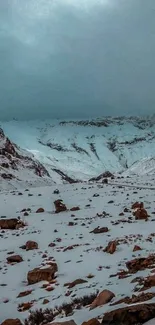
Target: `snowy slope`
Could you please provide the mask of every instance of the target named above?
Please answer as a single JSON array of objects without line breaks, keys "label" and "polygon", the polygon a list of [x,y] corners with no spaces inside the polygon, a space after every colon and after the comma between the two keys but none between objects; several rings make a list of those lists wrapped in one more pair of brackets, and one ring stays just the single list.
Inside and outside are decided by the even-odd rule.
[{"label": "snowy slope", "polygon": [[[108,118],[92,120],[86,120],[62,121],[58,120],[52,121],[27,121],[29,122],[17,121],[3,122],[1,125],[7,135],[17,144],[22,148],[30,152],[45,166],[49,173],[55,181],[61,182],[61,179],[52,170],[57,169],[64,172],[72,178],[86,180],[107,170],[114,172],[121,172],[125,171],[136,163],[138,163],[137,168],[134,168],[134,172],[143,173],[144,169],[147,173],[147,165],[145,169],[144,163],[148,164],[147,160],[155,157],[155,117],[150,117],[142,118],[138,117],[126,118]],[[141,170],[141,161],[142,160],[142,172]],[[152,172],[154,172],[152,164]]]}]

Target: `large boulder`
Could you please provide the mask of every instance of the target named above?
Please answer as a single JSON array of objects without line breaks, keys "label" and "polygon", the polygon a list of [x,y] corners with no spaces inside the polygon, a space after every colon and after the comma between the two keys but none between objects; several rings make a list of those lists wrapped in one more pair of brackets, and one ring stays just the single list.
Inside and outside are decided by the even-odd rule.
[{"label": "large boulder", "polygon": [[67,207],[66,206],[63,202],[63,200],[59,200],[61,199],[54,201],[55,209],[55,213],[59,213],[62,212],[67,211]]},{"label": "large boulder", "polygon": [[114,310],[105,314],[102,320],[102,324],[105,325],[128,325],[143,324],[148,321],[154,317],[155,317],[155,303],[149,304],[143,304],[133,305],[129,307],[121,308]]},{"label": "large boulder", "polygon": [[94,309],[95,308],[103,305],[111,301],[115,296],[116,295],[112,292],[108,290],[103,290],[103,291],[99,293],[99,294],[91,304],[90,307],[90,309]]},{"label": "large boulder", "polygon": [[27,277],[28,284],[31,285],[37,283],[41,281],[51,281],[54,277],[55,273],[58,271],[58,267],[56,263],[53,263],[50,267],[44,268],[36,268],[28,272]]},{"label": "large boulder", "polygon": [[5,321],[0,324],[2,325],[22,325],[21,321],[18,319],[6,319]]}]

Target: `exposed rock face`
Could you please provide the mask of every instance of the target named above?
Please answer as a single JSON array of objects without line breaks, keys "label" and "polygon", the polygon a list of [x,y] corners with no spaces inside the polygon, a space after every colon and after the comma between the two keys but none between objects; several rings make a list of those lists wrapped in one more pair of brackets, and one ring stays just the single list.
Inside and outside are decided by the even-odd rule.
[{"label": "exposed rock face", "polygon": [[155,303],[151,303],[153,304],[144,304],[134,305],[129,307],[121,308],[118,309],[105,314],[102,321],[102,324],[107,325],[115,325],[113,324],[120,325],[128,325],[143,324],[149,320],[155,317]]},{"label": "exposed rock face", "polygon": [[151,255],[145,258],[137,258],[130,261],[126,262],[126,266],[128,269],[130,273],[135,273],[140,270],[143,270],[152,266],[155,262],[155,255]]},{"label": "exposed rock face", "polygon": [[2,325],[22,325],[21,321],[18,319],[9,319],[5,320],[5,321],[0,324]]},{"label": "exposed rock face", "polygon": [[7,262],[10,264],[15,263],[19,263],[23,261],[23,258],[19,255],[13,255],[8,257],[7,258]]},{"label": "exposed rock face", "polygon": [[155,275],[151,275],[153,276],[148,276],[145,280],[144,278],[143,286],[140,291],[142,291],[147,290],[155,286]]},{"label": "exposed rock face", "polygon": [[54,200],[55,209],[55,213],[59,213],[62,212],[67,211],[67,207],[66,206],[63,202],[62,200],[56,200],[55,202]]},{"label": "exposed rock face", "polygon": [[8,229],[13,230],[18,229],[25,226],[23,222],[22,221],[17,219],[18,218],[14,218],[10,219],[0,219],[0,228],[3,229]]},{"label": "exposed rock face", "polygon": [[36,268],[31,271],[28,272],[27,277],[28,284],[31,285],[37,283],[41,281],[51,281],[54,277],[55,274],[58,270],[57,264],[55,263],[54,263],[49,267],[43,269],[37,268]]},{"label": "exposed rock face", "polygon": [[111,243],[110,241],[108,245],[104,250],[104,252],[106,252],[110,254],[113,254],[116,250],[117,246],[117,242],[115,241],[111,241]]},{"label": "exposed rock face", "polygon": [[95,299],[90,306],[90,309],[94,309],[95,308],[103,305],[111,301],[115,296],[116,295],[112,292],[108,290],[103,290],[103,291],[99,293],[99,294]]}]

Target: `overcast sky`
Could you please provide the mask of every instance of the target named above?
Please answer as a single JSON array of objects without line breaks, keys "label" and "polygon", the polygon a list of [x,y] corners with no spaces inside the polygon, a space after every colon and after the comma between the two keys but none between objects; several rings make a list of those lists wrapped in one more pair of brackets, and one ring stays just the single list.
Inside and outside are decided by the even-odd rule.
[{"label": "overcast sky", "polygon": [[126,115],[155,113],[155,0],[0,0],[0,119],[23,118],[46,118],[85,117],[109,115]]}]

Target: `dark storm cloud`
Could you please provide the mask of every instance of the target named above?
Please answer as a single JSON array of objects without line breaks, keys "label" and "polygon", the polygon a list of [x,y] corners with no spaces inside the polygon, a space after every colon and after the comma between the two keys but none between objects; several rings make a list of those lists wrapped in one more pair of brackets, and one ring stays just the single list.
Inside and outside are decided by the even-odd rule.
[{"label": "dark storm cloud", "polygon": [[20,118],[75,117],[87,117],[99,115],[117,115],[154,113],[155,99],[155,0],[47,0],[0,0],[0,119],[16,117]]}]

